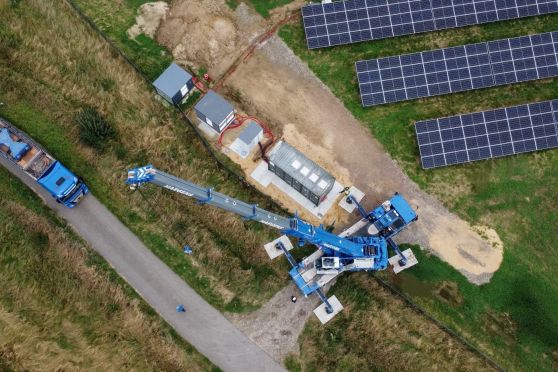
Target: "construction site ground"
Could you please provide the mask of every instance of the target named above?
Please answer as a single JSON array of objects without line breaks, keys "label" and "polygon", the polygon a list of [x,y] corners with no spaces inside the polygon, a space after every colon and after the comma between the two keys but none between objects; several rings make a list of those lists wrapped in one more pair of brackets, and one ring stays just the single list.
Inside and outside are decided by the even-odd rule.
[{"label": "construction site ground", "polygon": [[[483,226],[473,227],[450,212],[437,200],[420,190],[418,186],[407,177],[369,132],[289,48],[276,36],[272,36],[245,58],[242,53],[270,27],[288,14],[291,7],[301,4],[290,4],[288,8],[275,10],[269,20],[264,20],[242,2],[234,12],[222,2],[200,0],[195,2],[181,0],[172,2],[169,12],[156,33],[156,39],[171,50],[175,59],[185,65],[195,69],[206,69],[216,82],[225,75],[227,79],[217,91],[235,104],[239,111],[259,118],[268,123],[276,137],[281,137],[329,171],[345,186],[354,185],[365,192],[364,207],[370,209],[388,198],[396,191],[402,193],[418,212],[420,219],[398,238],[399,242],[417,244],[435,254],[459,271],[475,284],[487,283],[503,261],[503,247],[495,231]],[[279,293],[265,306],[251,315],[233,315],[233,321],[278,360],[296,349],[297,339],[309,315],[313,300],[295,307],[299,309],[297,320],[278,315],[286,313],[285,296],[293,289],[286,289]],[[252,184],[291,211],[298,210],[304,218],[317,223],[315,216],[305,212],[290,198],[271,185],[264,189],[252,180]],[[356,214],[350,216],[336,205],[321,223],[335,222],[338,231],[360,219]],[[239,164],[248,177],[257,164],[250,157],[242,159],[231,151],[224,151]],[[225,149],[242,129],[235,129],[224,136]],[[227,71],[240,57],[242,62],[227,76]],[[491,241],[484,240],[479,233],[480,229],[491,237]],[[257,325],[266,324],[265,330]]]},{"label": "construction site ground", "polygon": [[[473,283],[480,284],[488,282],[503,260],[503,246],[484,240],[474,228],[447,210],[440,202],[423,192],[407,177],[362,124],[358,122],[320,80],[292,52],[278,37],[272,36],[234,71],[219,90],[241,110],[268,122],[276,136],[282,137],[329,171],[345,186],[354,185],[366,193],[364,206],[370,208],[390,197],[396,191],[402,193],[417,210],[420,220],[399,237],[400,241],[419,245],[431,251],[458,270]],[[195,1],[176,1],[172,3],[169,13],[156,34],[157,40],[169,48],[176,59],[190,66],[206,68],[214,80],[218,80],[250,44],[278,19],[274,17],[266,21],[245,5],[241,3],[234,12],[223,3],[205,0]],[[294,212],[296,206],[284,194],[268,187],[265,192]],[[338,228],[351,222],[339,212],[329,217],[331,222],[336,219]],[[231,156],[249,174],[255,166],[250,160],[239,162],[240,157]],[[192,51],[187,48],[195,31],[197,47]],[[200,32],[200,20],[207,20],[208,30]],[[277,9],[276,14],[286,14]]]}]

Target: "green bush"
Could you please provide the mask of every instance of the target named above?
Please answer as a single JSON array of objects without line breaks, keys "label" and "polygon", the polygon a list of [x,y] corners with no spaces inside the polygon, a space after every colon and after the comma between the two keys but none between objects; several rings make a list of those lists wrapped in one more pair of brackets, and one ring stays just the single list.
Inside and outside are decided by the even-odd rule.
[{"label": "green bush", "polygon": [[108,121],[104,119],[100,113],[94,107],[85,107],[76,115],[76,121],[80,129],[80,139],[86,144],[98,150],[103,150],[108,140],[114,138],[116,135],[116,131]]}]

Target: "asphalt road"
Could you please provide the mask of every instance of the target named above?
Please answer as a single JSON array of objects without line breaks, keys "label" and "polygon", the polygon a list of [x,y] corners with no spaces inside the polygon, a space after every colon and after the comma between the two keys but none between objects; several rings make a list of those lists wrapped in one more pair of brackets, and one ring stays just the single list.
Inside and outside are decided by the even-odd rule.
[{"label": "asphalt road", "polygon": [[[56,213],[67,221],[81,237],[111,265],[180,335],[216,365],[224,371],[284,371],[283,367],[278,364],[266,353],[236,328],[218,311],[211,306],[158,258],[126,227],[91,194],[87,195],[76,208],[70,209],[57,203],[49,194],[17,167],[0,156],[0,163],[37,193]],[[177,313],[175,309],[180,302],[185,305],[187,313]]]}]

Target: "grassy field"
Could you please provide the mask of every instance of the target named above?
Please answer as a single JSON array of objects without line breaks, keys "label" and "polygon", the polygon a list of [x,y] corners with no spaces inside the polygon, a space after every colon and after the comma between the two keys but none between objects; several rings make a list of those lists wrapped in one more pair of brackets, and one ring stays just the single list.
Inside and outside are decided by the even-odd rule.
[{"label": "grassy field", "polygon": [[[248,0],[244,2],[248,2],[257,12],[265,18],[269,17],[269,12],[274,9],[292,2],[292,0]],[[241,0],[225,0],[226,4],[233,10],[243,1]]]},{"label": "grassy field", "polygon": [[345,306],[344,310],[325,327],[314,318],[309,321],[299,339],[300,345],[300,355],[286,358],[286,365],[292,371],[458,371],[487,371],[492,369],[489,365],[469,351],[464,349],[461,344],[424,317],[419,315],[378,284],[370,273],[357,273],[342,276],[328,294],[335,294]]},{"label": "grassy field", "polygon": [[37,370],[152,370],[156,371],[197,370],[216,370],[209,362],[173,332],[118,276],[103,259],[90,250],[67,226],[50,212],[32,191],[0,167],[0,218],[2,225],[0,234],[0,371]]},{"label": "grassy field", "polygon": [[[547,370],[558,367],[558,284],[554,278],[558,273],[556,239],[558,235],[558,207],[556,203],[558,184],[558,151],[553,150],[528,154],[429,171],[420,168],[413,124],[417,120],[535,101],[557,98],[558,80],[545,80],[368,108],[361,108],[353,62],[359,60],[419,51],[558,29],[558,16],[546,16],[461,29],[396,38],[313,51],[307,50],[300,20],[283,28],[279,35],[361,122],[365,124],[412,179],[428,192],[442,200],[448,208],[472,223],[488,225],[498,232],[505,245],[504,262],[489,284],[479,287],[470,284],[459,274],[437,259],[421,254],[419,266],[398,278],[388,278],[436,316],[457,330],[508,368],[518,370],[528,369]],[[318,333],[325,334],[343,326],[335,322]],[[337,348],[352,348],[354,341],[342,339]]]},{"label": "grassy field", "polygon": [[[232,215],[210,208],[203,208],[181,196],[155,187],[147,187],[140,193],[131,193],[123,183],[128,167],[151,163],[164,170],[205,185],[214,185],[218,190],[272,209],[268,201],[219,169],[194,134],[174,111],[156,100],[149,86],[76,16],[64,2],[57,1],[47,4],[38,0],[3,7],[0,12],[0,101],[4,103],[0,108],[0,114],[30,134],[79,175],[91,186],[92,192],[126,224],[166,263],[216,307],[232,311],[242,311],[256,308],[287,282],[286,263],[282,261],[271,263],[260,245],[275,237],[275,232],[259,224],[244,221]],[[75,114],[86,105],[96,107],[117,130],[116,139],[110,141],[102,153],[80,144],[78,127],[75,121]],[[183,243],[194,247],[194,255],[185,257],[181,249]]]}]

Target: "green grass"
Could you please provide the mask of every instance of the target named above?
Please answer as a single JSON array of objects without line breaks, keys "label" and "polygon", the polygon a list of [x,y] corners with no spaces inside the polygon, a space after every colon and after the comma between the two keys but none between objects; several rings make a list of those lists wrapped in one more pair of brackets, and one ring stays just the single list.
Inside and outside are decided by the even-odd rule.
[{"label": "green grass", "polygon": [[[262,16],[265,18],[269,18],[269,12],[274,9],[278,7],[283,6],[292,2],[294,0],[248,0],[247,2],[252,5],[255,10]],[[232,10],[236,10],[241,1],[242,0],[225,0],[225,2]]]},{"label": "green grass", "polygon": [[256,10],[259,13],[265,18],[269,17],[269,12],[275,8],[285,5],[293,1],[291,0],[248,0],[253,6]]},{"label": "green grass", "polygon": [[93,12],[96,14],[95,25],[105,34],[120,45],[128,58],[130,58],[151,81],[155,80],[169,65],[172,61],[172,55],[162,46],[143,34],[138,35],[131,43],[126,31],[135,24],[135,18],[137,14],[137,10],[142,4],[151,2],[146,0],[129,0],[117,2],[112,2],[110,8],[102,7],[100,3],[94,0],[92,1],[79,1],[79,9],[86,14],[90,14]]},{"label": "green grass", "polygon": [[[558,234],[558,210],[555,199],[558,186],[558,151],[552,150],[427,171],[420,168],[413,124],[418,120],[522,103],[556,98],[558,87],[556,79],[532,82],[367,108],[361,107],[353,63],[358,60],[419,51],[554,30],[558,29],[558,16],[547,16],[461,29],[396,38],[312,51],[307,50],[301,24],[290,24],[280,29],[280,36],[361,122],[368,127],[389,153],[421,188],[436,196],[458,215],[474,224],[488,225],[497,231],[505,245],[504,262],[489,284],[479,287],[469,284],[463,276],[435,258],[420,255],[421,264],[395,281],[421,282],[430,289],[427,295],[410,292],[413,298],[497,359],[503,365],[516,370],[532,368],[549,370],[558,363],[552,356],[558,348],[558,285],[554,278],[557,273],[556,238]],[[464,303],[453,307],[432,293],[433,289],[449,281],[457,284]],[[489,328],[489,319],[502,320],[497,327]]]},{"label": "green grass", "polygon": [[[219,169],[196,135],[173,109],[167,108],[155,99],[150,87],[66,6],[57,2],[47,6],[40,2],[32,1],[23,6],[2,8],[0,20],[0,83],[4,88],[0,94],[0,114],[28,133],[77,174],[83,177],[93,193],[168,265],[211,303],[220,309],[240,312],[255,308],[271,296],[288,281],[285,262],[270,262],[260,246],[274,237],[274,232],[212,208],[202,208],[191,200],[155,187],[147,187],[140,193],[131,193],[124,184],[125,172],[130,167],[152,163],[164,170],[205,185],[215,185],[218,190],[275,210],[269,199],[240,183],[238,179]],[[120,139],[110,142],[102,154],[79,142],[79,130],[75,122],[75,114],[84,106],[94,106],[117,130]],[[194,255],[186,257],[181,250],[183,243],[194,247]]]},{"label": "green grass", "polygon": [[85,245],[66,224],[54,215],[31,190],[4,169],[0,167],[0,219],[4,222],[0,233],[0,330],[0,370],[30,370],[41,364],[41,369],[52,370],[62,367],[74,369],[100,369],[174,370],[186,368],[197,370],[215,370],[214,366],[177,335],[110,267],[104,260]]}]

